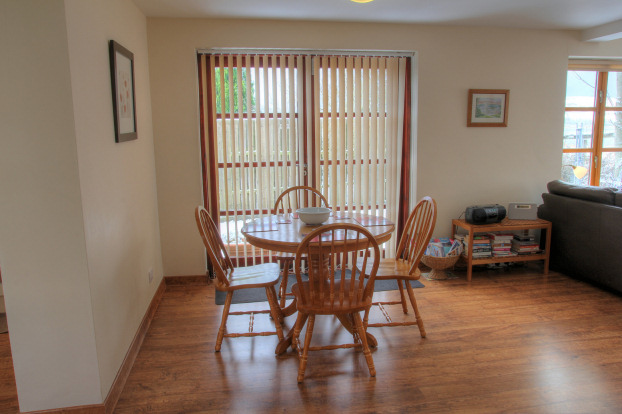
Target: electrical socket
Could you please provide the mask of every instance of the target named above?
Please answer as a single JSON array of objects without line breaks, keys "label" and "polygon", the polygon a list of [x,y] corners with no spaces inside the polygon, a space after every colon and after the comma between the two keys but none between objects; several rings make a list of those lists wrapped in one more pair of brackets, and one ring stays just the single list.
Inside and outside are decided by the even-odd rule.
[{"label": "electrical socket", "polygon": [[149,284],[151,284],[153,280],[153,269],[151,269],[153,268],[149,269],[148,274],[148,278]]}]

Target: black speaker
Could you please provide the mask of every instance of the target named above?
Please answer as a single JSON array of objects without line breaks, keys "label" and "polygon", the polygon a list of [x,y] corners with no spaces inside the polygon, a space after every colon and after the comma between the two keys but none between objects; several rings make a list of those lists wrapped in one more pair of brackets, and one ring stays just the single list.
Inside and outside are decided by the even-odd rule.
[{"label": "black speaker", "polygon": [[465,213],[465,220],[471,224],[488,224],[497,223],[503,220],[506,216],[506,210],[504,206],[497,204],[492,205],[472,206],[466,208]]}]

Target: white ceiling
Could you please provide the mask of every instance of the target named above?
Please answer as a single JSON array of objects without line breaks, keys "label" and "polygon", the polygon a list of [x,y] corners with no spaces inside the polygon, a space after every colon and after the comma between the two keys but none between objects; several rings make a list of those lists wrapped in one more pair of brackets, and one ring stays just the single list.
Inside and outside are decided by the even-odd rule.
[{"label": "white ceiling", "polygon": [[622,0],[376,0],[371,3],[362,4],[354,3],[349,0],[133,0],[147,17],[214,18],[237,18],[376,22],[462,25],[538,29],[560,29],[583,30],[585,40],[593,40],[604,35],[613,38],[622,37]]}]

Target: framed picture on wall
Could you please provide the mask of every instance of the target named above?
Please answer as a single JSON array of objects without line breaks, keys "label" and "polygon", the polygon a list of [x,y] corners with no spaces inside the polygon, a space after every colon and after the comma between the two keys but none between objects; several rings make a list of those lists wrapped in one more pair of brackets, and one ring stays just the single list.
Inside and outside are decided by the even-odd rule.
[{"label": "framed picture on wall", "polygon": [[509,90],[483,89],[469,89],[468,100],[467,127],[507,127],[508,120],[509,98]]},{"label": "framed picture on wall", "polygon": [[109,48],[110,58],[111,77],[115,133],[115,142],[122,142],[137,139],[136,117],[135,106],[134,71],[134,54],[113,40],[110,40]]}]

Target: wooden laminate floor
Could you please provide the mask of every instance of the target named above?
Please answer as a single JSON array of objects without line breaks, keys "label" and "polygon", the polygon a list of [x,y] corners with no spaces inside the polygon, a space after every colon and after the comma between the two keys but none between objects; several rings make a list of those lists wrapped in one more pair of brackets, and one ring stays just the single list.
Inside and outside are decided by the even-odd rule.
[{"label": "wooden laminate floor", "polygon": [[[309,357],[305,381],[301,386],[296,381],[298,358],[291,350],[282,356],[274,356],[276,336],[226,339],[219,354],[213,350],[222,307],[214,305],[214,286],[168,287],[117,405],[115,413],[189,413],[212,412],[244,413],[310,412],[403,413],[622,413],[622,297],[556,273],[543,277],[537,264],[511,270],[489,270],[475,272],[471,283],[466,282],[464,273],[457,272],[460,278],[441,281],[423,281],[425,288],[415,290],[428,335],[422,340],[416,327],[370,328],[380,344],[372,353],[377,372],[376,378],[370,379],[362,352],[349,349],[312,352]],[[347,341],[351,339],[332,317],[318,317],[312,342]],[[231,330],[248,328],[248,317],[231,316]],[[16,404],[7,404],[4,392],[0,397],[0,412],[12,413]],[[267,316],[258,315],[254,322],[257,329],[271,323]],[[286,331],[294,323],[294,317],[286,319]],[[396,308],[392,316],[402,318],[401,311]],[[382,293],[386,297],[395,296],[397,292]]]},{"label": "wooden laminate floor", "polygon": [[15,381],[9,337],[9,333],[0,334],[0,413],[19,413],[16,385]]}]

